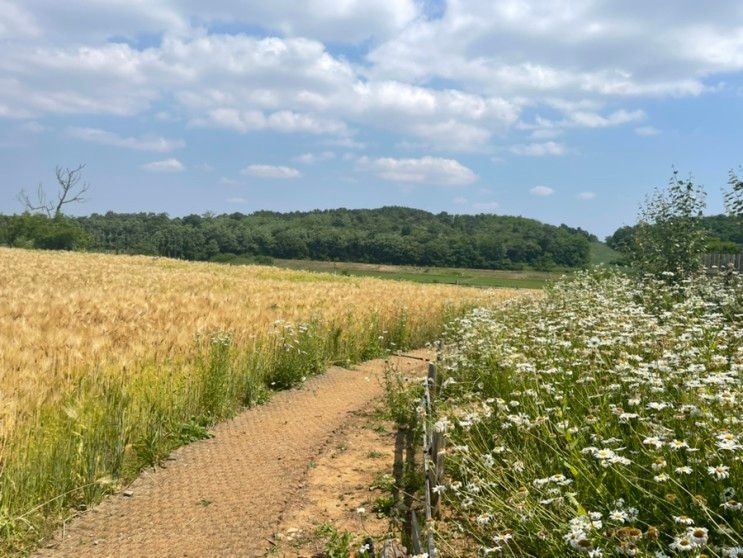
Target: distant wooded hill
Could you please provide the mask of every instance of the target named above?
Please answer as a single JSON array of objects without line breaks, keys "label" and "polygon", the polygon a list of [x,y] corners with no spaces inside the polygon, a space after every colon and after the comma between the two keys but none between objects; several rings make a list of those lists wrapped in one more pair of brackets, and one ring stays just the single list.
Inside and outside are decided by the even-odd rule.
[{"label": "distant wooded hill", "polygon": [[[738,253],[743,251],[743,217],[730,216],[721,214],[701,217],[702,224],[708,235],[707,246],[709,252],[724,253]],[[632,226],[625,226],[618,229],[610,236],[606,238],[606,244],[619,252],[627,252],[631,244],[637,225]]]},{"label": "distant wooded hill", "polygon": [[511,216],[434,214],[420,210],[401,207],[385,207],[378,209],[342,209],[284,213],[261,211],[247,215],[239,213],[171,218],[164,214],[143,213],[131,214],[108,213],[67,219],[59,223],[39,215],[0,216],[0,244],[50,248],[76,248],[119,253],[159,255],[192,260],[228,260],[233,256],[266,256],[279,258],[499,269],[577,267],[589,264],[590,242],[597,240],[594,236],[578,228],[548,225],[532,219]]}]

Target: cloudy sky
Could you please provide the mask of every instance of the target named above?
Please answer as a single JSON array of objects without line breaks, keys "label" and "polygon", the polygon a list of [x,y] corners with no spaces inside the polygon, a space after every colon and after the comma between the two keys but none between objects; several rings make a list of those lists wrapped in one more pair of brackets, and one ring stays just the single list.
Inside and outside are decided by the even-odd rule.
[{"label": "cloudy sky", "polygon": [[75,212],[154,211],[180,215],[191,213],[405,205],[434,211],[519,214],[551,222],[581,226],[603,236],[634,219],[638,203],[652,187],[666,182],[674,165],[684,174],[692,173],[709,191],[710,211],[719,212],[727,170],[743,163],[743,4],[738,0],[560,0],[209,0],[0,0],[0,201],[0,212],[18,212],[17,190],[53,184],[54,166],[85,163],[92,196]]}]

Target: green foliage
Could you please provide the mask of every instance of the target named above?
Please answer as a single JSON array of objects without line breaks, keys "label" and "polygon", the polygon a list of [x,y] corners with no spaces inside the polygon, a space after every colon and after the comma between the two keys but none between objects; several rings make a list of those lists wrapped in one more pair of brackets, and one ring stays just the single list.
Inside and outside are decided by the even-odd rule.
[{"label": "green foliage", "polygon": [[329,262],[306,260],[276,260],[275,265],[279,267],[306,271],[332,273],[343,276],[373,277],[383,279],[421,283],[448,284],[477,287],[542,289],[547,283],[558,280],[566,270],[546,272],[530,270],[525,271],[453,268],[439,268],[396,265],[381,265],[350,262]]},{"label": "green foliage", "polygon": [[687,277],[701,267],[701,256],[706,250],[706,232],[701,223],[702,213],[706,205],[704,190],[690,179],[679,178],[678,171],[675,170],[666,188],[656,189],[641,208],[638,225],[634,233],[630,254],[631,263],[640,273],[679,279]]},{"label": "green foliage", "polygon": [[738,251],[743,250],[743,216],[725,215],[715,215],[713,216],[705,216],[702,220],[702,226],[709,231],[709,236],[712,241],[717,240],[728,243],[735,243],[738,247]]},{"label": "green foliage", "polygon": [[228,333],[217,333],[209,337],[210,345],[207,362],[201,364],[201,399],[200,406],[207,415],[217,417],[223,416],[225,406],[230,403],[229,392],[229,383],[231,359],[230,350],[232,343],[232,336]]},{"label": "green foliage", "polygon": [[[743,216],[723,215],[705,215],[699,220],[702,228],[707,232],[707,252],[739,252],[743,250]],[[606,239],[606,244],[615,250],[623,254],[631,252],[635,233],[638,226],[622,226]]]},{"label": "green foliage", "polygon": [[400,373],[400,371],[388,365],[384,371],[385,404],[384,408],[388,418],[392,420],[399,426],[410,428],[418,428],[418,408],[423,391],[423,387],[420,382],[411,380]]},{"label": "green foliage", "polygon": [[604,243],[597,241],[591,243],[591,265],[615,265],[622,264],[624,260],[623,254]]},{"label": "green foliage", "polygon": [[706,243],[706,252],[713,253],[717,253],[736,254],[741,251],[741,246],[734,242],[721,240],[717,238],[709,238]]},{"label": "green foliage", "polygon": [[340,531],[331,524],[326,523],[317,528],[317,534],[326,539],[324,557],[327,558],[349,558],[351,555],[350,546],[353,539],[353,534],[346,531]]},{"label": "green foliage", "polygon": [[214,437],[209,431],[207,426],[200,424],[196,417],[192,417],[189,421],[182,423],[181,427],[176,436],[177,443],[181,444],[185,444],[204,439]]},{"label": "green foliage", "polygon": [[252,257],[252,263],[260,265],[274,265],[274,260],[271,256],[263,255],[257,255]]},{"label": "green foliage", "polygon": [[724,196],[726,209],[729,215],[734,217],[743,218],[743,180],[737,175],[735,171],[731,169],[729,172],[729,176],[728,185],[730,189]]},{"label": "green foliage", "polygon": [[91,238],[77,220],[63,216],[52,218],[39,214],[24,213],[16,216],[0,216],[0,244],[16,247],[49,249],[54,250],[74,250],[85,249],[90,244]]},{"label": "green foliage", "polygon": [[[729,190],[724,193],[725,207],[728,214],[702,216],[693,214],[697,210],[701,211],[705,205],[698,203],[695,208],[681,207],[692,202],[692,197],[698,196],[697,202],[702,202],[702,190],[688,181],[679,180],[676,171],[672,178],[663,203],[659,203],[657,190],[654,197],[648,203],[653,205],[654,209],[667,213],[660,220],[660,224],[654,224],[655,219],[649,219],[644,215],[636,226],[622,226],[606,239],[606,244],[613,249],[625,254],[635,253],[641,249],[637,242],[647,242],[647,237],[652,235],[657,241],[670,234],[676,234],[686,226],[691,225],[682,241],[687,248],[692,236],[695,237],[694,249],[698,248],[699,237],[702,233],[706,236],[704,251],[715,253],[737,253],[743,251],[743,182],[734,170],[730,170],[728,184]],[[671,244],[678,244],[671,238],[667,238],[665,244],[672,249],[685,249]],[[676,216],[669,202],[675,205]],[[658,242],[650,242],[656,247],[660,246]],[[696,191],[691,195],[689,188]]]},{"label": "green foliage", "polygon": [[38,419],[43,428],[33,433],[34,444],[14,443],[32,433],[19,433],[13,438],[4,441],[3,469],[0,478],[0,555],[9,548],[21,549],[31,539],[38,536],[38,528],[49,515],[62,514],[67,510],[77,508],[96,501],[116,487],[116,480],[125,472],[127,447],[130,441],[130,431],[125,427],[127,410],[133,401],[117,382],[104,379],[97,381],[82,379],[70,394],[61,394],[64,404],[40,409]]},{"label": "green foliage", "polygon": [[386,493],[382,495],[375,500],[372,507],[372,511],[373,511],[380,516],[390,516],[392,513],[396,502],[393,494]]},{"label": "green foliage", "polygon": [[[209,260],[230,263],[269,263],[275,258],[339,261],[496,269],[520,269],[525,266],[549,269],[556,267],[581,267],[589,264],[590,242],[597,239],[585,231],[561,225],[557,227],[526,218],[509,216],[432,214],[421,210],[398,207],[386,207],[372,210],[350,210],[344,209],[286,213],[262,211],[251,214],[197,215],[171,219],[166,214],[95,214],[73,220],[91,237],[90,249],[107,252],[155,255],[192,260]],[[2,231],[23,216],[0,216],[0,243],[11,244]]]},{"label": "green foliage", "polygon": [[296,325],[288,322],[281,321],[276,324],[275,338],[276,348],[276,356],[274,365],[266,379],[271,389],[288,389],[300,384],[309,377],[319,374],[324,368],[329,357],[327,353],[325,344],[317,323],[313,322]]},{"label": "green foliage", "polygon": [[619,228],[611,235],[606,238],[606,245],[615,251],[626,254],[630,252],[632,248],[634,234],[637,227],[635,226],[623,226]]}]

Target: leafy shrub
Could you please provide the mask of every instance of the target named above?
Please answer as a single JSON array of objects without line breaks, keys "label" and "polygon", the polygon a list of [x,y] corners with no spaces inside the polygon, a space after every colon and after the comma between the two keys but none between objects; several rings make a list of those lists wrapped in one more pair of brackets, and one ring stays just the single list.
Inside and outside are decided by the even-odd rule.
[{"label": "leafy shrub", "polygon": [[322,524],[317,531],[318,535],[326,538],[325,551],[323,556],[327,558],[348,558],[351,556],[350,549],[350,545],[353,539],[353,534],[346,531],[340,531],[331,524]]},{"label": "leafy shrub", "polygon": [[208,360],[201,364],[201,396],[200,407],[209,417],[219,417],[223,415],[224,410],[231,402],[228,396],[231,360],[230,349],[232,345],[232,335],[226,332],[219,332],[210,336],[209,343]]},{"label": "leafy shrub", "polygon": [[633,243],[631,247],[631,261],[641,273],[670,278],[683,278],[698,270],[701,265],[701,255],[706,251],[706,232],[701,221],[702,213],[706,205],[704,190],[690,179],[679,178],[678,171],[675,170],[666,189],[656,189],[641,209],[638,225],[634,233]]},{"label": "leafy shrub", "polygon": [[297,325],[280,319],[275,323],[276,328],[274,332],[276,347],[275,363],[267,378],[268,385],[272,389],[287,389],[300,384],[308,377],[318,374],[323,370],[326,362],[325,347],[319,331],[318,324],[313,322],[301,323]]},{"label": "leafy shrub", "polygon": [[231,263],[239,257],[236,254],[227,252],[221,253],[216,254],[210,258],[210,262],[221,263]]},{"label": "leafy shrub", "polygon": [[48,249],[53,250],[69,250],[84,249],[89,245],[90,237],[75,219],[62,216],[51,218],[38,214],[30,214],[26,213],[22,215],[0,218],[0,243],[15,247]]},{"label": "leafy shrub", "polygon": [[264,255],[257,255],[252,257],[252,261],[257,264],[262,265],[273,265],[274,263],[274,258],[270,256]]},{"label": "leafy shrub", "polygon": [[387,364],[384,374],[385,400],[385,408],[388,418],[392,420],[399,426],[414,428],[419,428],[418,419],[420,399],[423,393],[423,385],[419,382],[405,376],[397,369]]}]

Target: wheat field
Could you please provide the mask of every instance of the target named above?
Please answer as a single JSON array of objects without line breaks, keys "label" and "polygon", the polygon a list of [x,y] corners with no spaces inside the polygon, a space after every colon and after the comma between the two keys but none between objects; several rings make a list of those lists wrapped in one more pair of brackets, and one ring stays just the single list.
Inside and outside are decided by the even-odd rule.
[{"label": "wheat field", "polygon": [[437,336],[447,320],[476,304],[489,303],[516,295],[509,290],[488,291],[449,286],[425,285],[283,270],[260,266],[230,266],[146,257],[0,249],[0,507],[0,551],[17,552],[33,544],[72,508],[93,502],[134,476],[143,467],[157,461],[178,445],[204,436],[208,425],[266,397],[272,389],[292,387],[331,363],[349,363],[381,355],[390,350],[423,344]]}]

